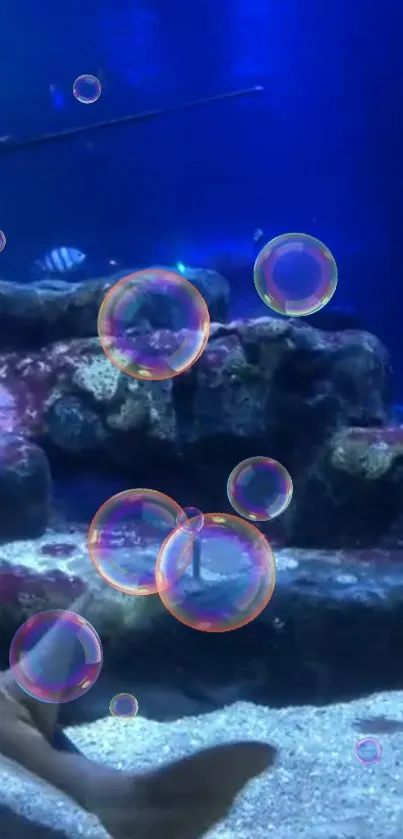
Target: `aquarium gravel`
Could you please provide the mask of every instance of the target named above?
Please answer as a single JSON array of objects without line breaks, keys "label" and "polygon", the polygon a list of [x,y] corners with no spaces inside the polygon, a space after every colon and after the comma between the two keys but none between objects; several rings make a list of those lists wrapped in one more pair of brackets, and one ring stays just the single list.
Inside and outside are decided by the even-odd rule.
[{"label": "aquarium gravel", "polygon": [[[250,785],[225,822],[212,831],[209,839],[310,839],[400,839],[403,834],[403,796],[402,759],[403,733],[379,735],[383,750],[380,761],[374,766],[363,766],[356,758],[354,748],[361,735],[354,728],[354,720],[376,716],[399,718],[403,704],[403,693],[395,692],[322,708],[296,707],[276,710],[247,703],[239,703],[207,715],[165,723],[148,720],[138,716],[132,719],[106,718],[89,725],[67,729],[68,734],[86,755],[124,769],[145,770],[211,744],[244,738],[268,740],[279,748],[280,756],[275,770]],[[106,836],[93,817],[79,810],[57,792],[20,773],[0,761],[0,822],[2,839],[75,839],[81,835],[89,839],[101,839]]]}]

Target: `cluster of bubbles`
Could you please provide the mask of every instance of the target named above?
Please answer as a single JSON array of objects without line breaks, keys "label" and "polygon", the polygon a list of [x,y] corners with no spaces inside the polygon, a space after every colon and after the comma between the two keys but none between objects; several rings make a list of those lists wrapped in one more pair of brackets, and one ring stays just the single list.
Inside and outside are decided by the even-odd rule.
[{"label": "cluster of bubbles", "polygon": [[[152,489],[132,489],[114,495],[101,506],[92,521],[88,533],[89,554],[95,569],[105,582],[122,593],[135,596],[157,594],[168,611],[180,622],[199,631],[220,633],[240,628],[255,619],[269,603],[275,587],[276,567],[270,543],[251,521],[266,521],[280,514],[291,501],[292,482],[288,473],[280,463],[269,458],[251,458],[238,464],[228,478],[228,496],[237,514],[221,513],[204,514],[196,507],[182,507],[167,495]],[[83,696],[94,684],[100,674],[103,658],[101,641],[94,627],[78,613],[66,610],[50,610],[33,615],[18,628],[10,647],[10,666],[16,681],[30,696],[47,703],[65,703]],[[110,712],[113,716],[134,717],[139,707],[132,694],[119,694],[111,700]],[[207,587],[197,588],[199,596],[194,597],[194,574],[195,556],[202,551],[205,558]]]},{"label": "cluster of bubbles", "polygon": [[102,84],[96,76],[89,74],[82,74],[76,78],[73,85],[73,95],[80,103],[87,104],[94,104],[99,98],[102,91]]},{"label": "cluster of bubbles", "polygon": [[[264,457],[253,457],[240,463],[232,470],[227,483],[228,498],[237,515],[225,513],[203,513],[195,507],[181,508],[172,498],[156,490],[143,488],[127,490],[112,496],[98,510],[91,523],[88,534],[89,555],[96,570],[105,582],[124,594],[141,595],[158,594],[168,611],[184,624],[201,631],[218,632],[230,631],[251,622],[267,605],[273,593],[276,575],[274,558],[269,542],[252,522],[268,521],[280,515],[291,502],[293,488],[291,476],[279,461]],[[195,564],[200,565],[202,556],[205,575],[203,596],[195,597]],[[208,585],[209,575],[215,584]],[[217,602],[217,591],[221,602]]]},{"label": "cluster of bubbles", "polygon": [[[183,508],[167,495],[152,489],[132,489],[114,495],[99,508],[88,530],[88,549],[93,566],[105,582],[122,593],[137,596],[157,594],[169,612],[185,625],[204,632],[228,632],[252,622],[270,602],[276,582],[276,564],[269,542],[254,523],[270,521],[284,512],[292,500],[293,486],[291,476],[281,463],[263,455],[238,462],[227,479],[227,497],[236,515],[227,513],[203,513],[195,507]],[[106,294],[98,315],[98,334],[102,348],[113,365],[135,379],[151,381],[169,380],[187,371],[201,357],[211,332],[208,306],[199,291],[182,275],[158,267],[132,273],[118,281]],[[93,686],[102,668],[102,644],[92,624],[72,611],[52,610],[32,616],[17,630],[10,648],[10,665],[17,683],[30,695],[46,703],[64,703],[80,697]],[[284,316],[305,316],[322,309],[331,298],[337,286],[337,266],[331,253],[321,241],[307,234],[289,234],[276,237],[262,248],[254,265],[254,283],[259,296],[268,307]],[[81,75],[75,80],[73,92],[78,101],[88,104],[100,98],[101,84],[95,76]],[[138,702],[132,694],[120,693],[110,701],[110,714],[122,718],[135,717],[138,711]],[[369,765],[378,761],[383,749],[373,737],[358,742],[355,751],[358,760]],[[155,310],[167,313],[167,323],[153,332],[143,328]],[[0,230],[0,252],[7,240]],[[203,555],[203,585],[199,580]]]}]

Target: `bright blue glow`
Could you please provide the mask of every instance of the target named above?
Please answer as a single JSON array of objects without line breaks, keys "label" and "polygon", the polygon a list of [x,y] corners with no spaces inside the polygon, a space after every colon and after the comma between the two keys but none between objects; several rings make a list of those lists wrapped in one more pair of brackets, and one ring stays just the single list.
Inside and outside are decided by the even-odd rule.
[{"label": "bright blue glow", "polygon": [[182,274],[182,275],[185,274],[186,268],[186,266],[181,262],[177,262],[176,264],[176,268],[178,272]]}]

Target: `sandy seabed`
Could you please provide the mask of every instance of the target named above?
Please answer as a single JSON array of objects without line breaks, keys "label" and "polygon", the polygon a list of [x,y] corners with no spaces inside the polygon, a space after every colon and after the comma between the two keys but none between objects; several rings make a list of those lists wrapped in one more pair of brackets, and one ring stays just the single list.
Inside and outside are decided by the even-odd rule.
[{"label": "sandy seabed", "polygon": [[[66,730],[68,734],[86,755],[124,769],[144,770],[212,744],[239,739],[259,739],[275,744],[279,750],[279,761],[274,769],[250,784],[233,809],[228,819],[209,834],[210,839],[316,839],[398,839],[403,836],[403,733],[378,735],[383,751],[380,761],[372,766],[361,765],[355,754],[355,745],[361,736],[352,726],[356,718],[381,715],[403,719],[403,692],[394,692],[322,708],[308,706],[275,710],[246,703],[239,703],[210,714],[166,723],[151,721],[138,716],[133,719],[105,718],[92,724]],[[106,835],[95,820],[74,806],[57,792],[0,762],[0,834],[3,839],[71,839],[84,836],[88,839],[105,839]]]}]

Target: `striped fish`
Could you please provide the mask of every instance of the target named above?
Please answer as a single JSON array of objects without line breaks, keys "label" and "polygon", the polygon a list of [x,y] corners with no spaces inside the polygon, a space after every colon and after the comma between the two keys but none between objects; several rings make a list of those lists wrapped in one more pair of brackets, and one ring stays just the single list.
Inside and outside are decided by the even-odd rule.
[{"label": "striped fish", "polygon": [[80,268],[86,259],[86,255],[78,249],[64,246],[62,247],[53,249],[42,258],[35,261],[33,267],[33,272],[36,276],[45,275],[60,275],[69,273],[75,271]]}]

